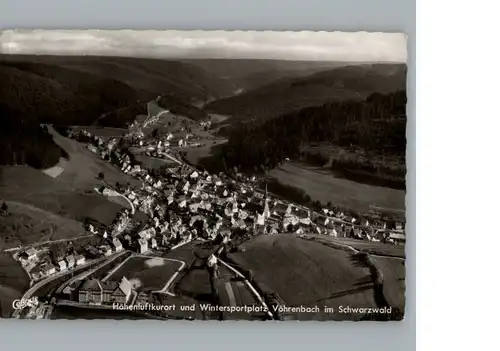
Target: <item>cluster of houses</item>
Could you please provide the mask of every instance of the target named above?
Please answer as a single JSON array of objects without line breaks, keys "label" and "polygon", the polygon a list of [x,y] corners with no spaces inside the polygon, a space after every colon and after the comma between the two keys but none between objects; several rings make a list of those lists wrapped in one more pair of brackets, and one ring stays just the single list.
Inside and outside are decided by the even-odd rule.
[{"label": "cluster of houses", "polygon": [[28,273],[33,280],[37,280],[71,268],[83,265],[86,263],[86,257],[82,254],[74,255],[76,254],[69,254],[62,257],[58,257],[55,261],[51,258],[50,253],[46,248],[39,249],[32,247],[20,253],[17,257],[23,267]]},{"label": "cluster of houses", "polygon": [[[102,236],[103,240],[98,247],[88,246],[83,253],[54,258],[47,254],[47,248],[38,249],[29,248],[17,256],[23,266],[34,280],[85,264],[88,259],[111,255],[124,249],[133,249],[141,253],[185,243],[195,238],[228,242],[236,235],[246,234],[255,235],[262,234],[293,233],[297,234],[314,233],[387,243],[405,243],[404,223],[397,222],[389,226],[385,221],[360,218],[326,208],[319,212],[280,199],[268,197],[267,188],[265,192],[255,189],[255,178],[236,181],[230,179],[223,174],[215,175],[200,171],[181,163],[175,167],[165,169],[161,175],[156,174],[135,162],[128,152],[120,150],[117,140],[113,138],[106,141],[86,131],[80,131],[78,138],[87,142],[87,147],[104,159],[114,163],[125,173],[142,180],[142,187],[138,189],[127,188],[121,192],[137,210],[147,215],[148,220],[140,229],[128,230],[133,212],[127,209],[119,213],[110,227],[100,233],[92,224],[86,226],[89,232]],[[163,141],[156,141],[147,145],[153,145],[155,152],[169,152],[167,143],[175,139],[170,133]],[[104,284],[93,282],[92,287],[98,286],[107,293],[113,289]]]},{"label": "cluster of houses", "polygon": [[[146,214],[151,219],[147,225],[137,233],[125,235],[123,239],[132,247],[143,253],[162,246],[168,246],[200,237],[213,240],[217,238],[227,241],[236,233],[248,232],[254,234],[297,233],[314,233],[365,240],[397,243],[405,240],[403,223],[397,223],[394,228],[387,228],[387,224],[381,221],[370,223],[369,221],[326,209],[319,213],[302,206],[268,196],[267,191],[262,192],[255,189],[252,182],[238,182],[231,180],[223,174],[215,175],[199,171],[185,164],[166,169],[161,176],[154,176],[152,172],[135,163],[129,155],[118,148],[116,140],[112,139],[107,142],[98,141],[93,144],[100,151],[108,154],[106,158],[114,160],[122,171],[143,181],[143,186],[139,189],[125,189],[124,194],[138,210]],[[162,141],[150,143],[155,145],[157,151],[165,152],[169,150]],[[109,153],[114,153],[114,157],[109,157]],[[165,137],[172,140],[171,134]]]},{"label": "cluster of houses", "polygon": [[[30,277],[35,280],[50,276],[59,272],[63,272],[86,264],[90,260],[96,259],[105,256],[109,256],[113,254],[124,250],[122,243],[117,236],[108,234],[108,230],[105,230],[100,233],[94,225],[89,224],[85,227],[91,233],[102,236],[103,240],[97,245],[86,244],[78,253],[75,252],[67,254],[63,252],[51,253],[52,246],[31,247],[20,252],[16,257]],[[118,220],[114,225],[110,226],[109,231],[116,228],[120,223]],[[125,215],[127,215],[127,211],[125,211],[117,217],[121,218]]]}]

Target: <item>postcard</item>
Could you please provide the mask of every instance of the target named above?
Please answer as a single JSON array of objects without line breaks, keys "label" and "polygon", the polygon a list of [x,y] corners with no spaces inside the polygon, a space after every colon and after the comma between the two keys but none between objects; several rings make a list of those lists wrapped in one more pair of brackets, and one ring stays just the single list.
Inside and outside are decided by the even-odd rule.
[{"label": "postcard", "polygon": [[332,32],[96,30],[7,30],[0,32],[0,315],[4,318],[31,319],[107,319],[301,321],[397,321],[405,318],[406,60],[406,35],[398,33]]}]

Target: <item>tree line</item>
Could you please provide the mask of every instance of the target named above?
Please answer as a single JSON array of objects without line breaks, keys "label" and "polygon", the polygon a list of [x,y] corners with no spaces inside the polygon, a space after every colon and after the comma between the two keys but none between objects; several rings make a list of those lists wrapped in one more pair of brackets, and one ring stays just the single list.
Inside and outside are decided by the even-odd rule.
[{"label": "tree line", "polygon": [[[371,95],[364,101],[344,101],[328,103],[321,106],[305,108],[299,111],[283,115],[263,123],[245,124],[232,133],[227,144],[222,147],[219,158],[221,167],[228,169],[236,167],[237,171],[254,172],[264,172],[277,166],[287,158],[294,159],[302,158],[309,151],[304,151],[304,145],[314,143],[326,143],[330,146],[350,150],[354,156],[358,149],[371,156],[361,162],[356,156],[351,159],[332,159],[332,167],[343,167],[370,172],[374,171],[373,167],[378,167],[380,171],[392,173],[396,176],[404,175],[404,170],[389,166],[390,162],[403,160],[403,169],[404,165],[406,142],[406,90],[384,95],[376,93]],[[389,163],[380,162],[374,166],[370,164],[372,157],[383,156]]]}]

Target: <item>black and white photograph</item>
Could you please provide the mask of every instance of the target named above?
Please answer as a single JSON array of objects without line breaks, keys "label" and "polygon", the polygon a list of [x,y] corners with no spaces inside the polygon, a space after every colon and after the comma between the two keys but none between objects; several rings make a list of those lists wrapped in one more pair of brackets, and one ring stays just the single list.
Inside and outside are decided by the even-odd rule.
[{"label": "black and white photograph", "polygon": [[39,320],[112,319],[116,320],[315,321],[403,321],[405,310],[407,37],[404,33],[299,31],[55,30],[18,29],[0,31],[0,318]]}]

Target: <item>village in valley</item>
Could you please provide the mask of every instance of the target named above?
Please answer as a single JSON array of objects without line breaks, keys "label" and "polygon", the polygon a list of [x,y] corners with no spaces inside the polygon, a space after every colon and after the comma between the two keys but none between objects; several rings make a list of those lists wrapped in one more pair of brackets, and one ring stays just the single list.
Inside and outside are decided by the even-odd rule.
[{"label": "village in valley", "polygon": [[[217,255],[223,250],[236,249],[249,238],[261,235],[320,236],[394,245],[405,244],[404,222],[384,218],[377,213],[358,215],[341,211],[335,207],[313,209],[286,200],[268,192],[266,183],[259,177],[242,175],[212,174],[189,164],[183,155],[183,150],[203,146],[199,136],[190,132],[193,128],[182,122],[174,132],[145,132],[149,126],[159,121],[158,113],[147,118],[144,122],[131,124],[127,134],[120,137],[102,138],[85,129],[75,128],[64,131],[68,138],[83,144],[95,157],[108,162],[125,174],[140,181],[140,188],[129,184],[109,184],[102,174],[95,175],[102,185],[92,189],[96,193],[109,198],[121,199],[124,206],[109,227],[91,220],[84,224],[89,240],[62,241],[56,245],[39,243],[9,250],[31,278],[31,286],[23,299],[37,298],[37,304],[13,311],[16,318],[49,318],[55,305],[84,306],[106,310],[117,304],[132,306],[140,304],[175,300],[174,285],[189,262],[169,255],[187,245],[204,245],[210,248],[209,253],[202,260],[212,274],[212,282],[230,275],[241,276],[243,291],[257,304],[266,304],[266,300],[252,287],[251,280]],[[131,269],[143,269],[144,261],[153,268],[156,264],[164,270],[160,277],[150,278],[162,280],[154,289],[138,285]],[[164,165],[157,168],[149,168],[137,160],[138,155],[163,161]],[[192,122],[199,131],[210,130],[210,121]],[[170,312],[146,312],[158,318],[173,318]],[[234,296],[226,303],[235,305]]]}]

